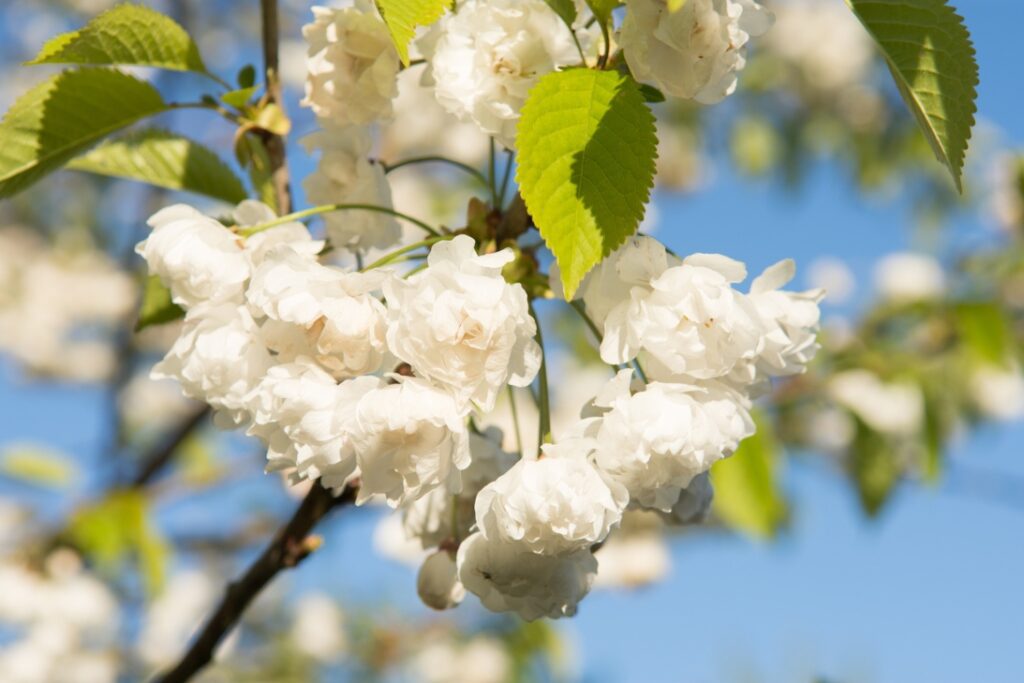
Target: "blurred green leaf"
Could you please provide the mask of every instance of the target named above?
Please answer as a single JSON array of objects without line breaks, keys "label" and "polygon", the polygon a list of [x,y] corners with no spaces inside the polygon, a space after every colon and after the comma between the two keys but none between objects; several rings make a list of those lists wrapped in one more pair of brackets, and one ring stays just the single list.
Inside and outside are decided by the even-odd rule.
[{"label": "blurred green leaf", "polygon": [[754,414],[757,432],[744,441],[732,456],[716,463],[711,470],[711,479],[715,490],[713,513],[729,526],[753,538],[764,539],[773,537],[785,522],[787,515],[787,505],[778,481],[778,470],[781,459],[781,449],[772,430],[770,422],[759,414]]},{"label": "blurred green leaf", "polygon": [[978,361],[1004,367],[1014,356],[1015,341],[1010,322],[1002,308],[992,302],[959,303],[954,310],[957,329],[968,350]]},{"label": "blurred green leaf", "polygon": [[67,455],[42,446],[20,445],[6,448],[0,456],[0,470],[5,476],[32,484],[55,488],[67,487],[74,479],[77,473],[77,468]]},{"label": "blurred green leaf", "polygon": [[136,333],[150,326],[170,322],[184,317],[185,311],[177,305],[172,302],[170,292],[157,275],[151,275],[147,277],[138,319],[135,328]]},{"label": "blurred green leaf", "polygon": [[903,474],[904,469],[893,443],[883,435],[873,431],[858,419],[857,430],[851,450],[849,463],[850,471],[856,484],[862,508],[870,516],[875,516],[887,501]]},{"label": "blurred green leaf", "polygon": [[563,21],[571,30],[574,23],[577,17],[577,8],[574,0],[544,0],[547,4]]},{"label": "blurred green leaf", "polygon": [[70,521],[68,533],[74,544],[107,571],[116,571],[122,563],[132,558],[136,561],[147,593],[151,595],[158,593],[163,586],[170,549],[165,540],[151,523],[148,517],[148,502],[143,492],[132,490],[113,492],[108,497],[77,512]]},{"label": "blurred green leaf", "polygon": [[230,106],[237,108],[241,108],[247,105],[252,99],[260,87],[255,85],[230,91],[221,95],[221,101]]}]

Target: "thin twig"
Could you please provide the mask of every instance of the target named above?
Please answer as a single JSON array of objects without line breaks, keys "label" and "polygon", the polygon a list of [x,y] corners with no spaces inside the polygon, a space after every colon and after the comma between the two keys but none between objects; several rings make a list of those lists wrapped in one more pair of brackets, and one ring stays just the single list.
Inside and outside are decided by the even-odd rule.
[{"label": "thin twig", "polygon": [[143,458],[142,466],[131,482],[131,488],[141,488],[146,486],[170,461],[183,443],[203,421],[210,414],[210,407],[204,405],[182,421],[173,433],[168,436],[161,446]]},{"label": "thin twig", "polygon": [[[262,29],[262,41],[266,87],[266,99],[268,104],[277,104],[284,112],[284,105],[279,74],[279,29],[277,0],[260,0]],[[292,209],[292,201],[284,138],[268,131],[260,132],[269,157],[271,177],[277,202],[277,210],[280,215],[290,213]]]},{"label": "thin twig", "polygon": [[348,488],[338,497],[316,483],[286,525],[282,527],[268,546],[238,580],[229,583],[219,604],[187,651],[175,666],[157,679],[161,683],[182,683],[188,680],[211,662],[218,644],[237,624],[248,605],[279,572],[298,566],[319,544],[309,534],[313,527],[334,508],[354,503],[356,489]]}]

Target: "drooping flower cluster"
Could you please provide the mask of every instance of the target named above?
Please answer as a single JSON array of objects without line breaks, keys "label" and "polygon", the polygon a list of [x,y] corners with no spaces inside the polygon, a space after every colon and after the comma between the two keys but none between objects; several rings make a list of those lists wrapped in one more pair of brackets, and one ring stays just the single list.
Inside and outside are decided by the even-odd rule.
[{"label": "drooping flower cluster", "polygon": [[[323,246],[302,224],[278,221],[268,208],[250,201],[238,206],[231,227],[182,205],[154,215],[152,234],[138,249],[187,313],[181,336],[153,374],[180,380],[187,395],[212,404],[222,425],[244,428],[267,444],[268,470],[287,472],[292,481],[314,480],[331,489],[358,486],[357,504],[378,499],[399,510],[398,525],[421,563],[416,587],[426,605],[450,608],[472,591],[490,610],[515,612],[526,619],[572,615],[595,581],[599,550],[629,513],[677,524],[699,521],[711,502],[708,470],[754,432],[749,402],[772,378],[801,372],[814,353],[820,294],[781,291],[794,274],[791,261],[771,266],[742,293],[735,286],[747,277],[744,265],[723,256],[696,254],[680,260],[650,237],[633,238],[594,270],[580,287],[583,308],[600,336],[600,358],[619,372],[596,392],[587,391],[588,407],[525,457],[521,430],[514,424],[518,454],[509,453],[500,430],[480,428],[510,387],[531,388],[543,364],[537,324],[524,281],[535,297],[545,280],[535,248],[502,231],[501,192],[492,171],[493,207],[471,202],[467,227],[453,234],[441,229],[426,243],[408,245],[357,271],[322,263]],[[318,169],[304,181],[312,203],[361,205],[323,215],[333,253],[387,249],[401,241],[384,166],[371,158],[377,126],[392,118],[400,66],[386,26],[373,4],[360,0],[342,9],[317,8],[304,33],[309,47],[305,104],[322,128],[304,141],[320,154]],[[463,0],[413,43],[427,62],[422,83],[446,112],[511,148],[526,94],[544,73],[613,58],[613,49],[581,2],[572,28],[542,0]],[[745,41],[765,29],[770,17],[754,0],[694,0],[672,15],[661,0],[629,1],[620,44],[633,71],[673,95],[711,102],[733,91]],[[428,245],[425,263],[408,272],[392,264]],[[550,422],[546,376],[537,388],[537,410]],[[646,574],[620,561],[622,582],[641,582]]]}]

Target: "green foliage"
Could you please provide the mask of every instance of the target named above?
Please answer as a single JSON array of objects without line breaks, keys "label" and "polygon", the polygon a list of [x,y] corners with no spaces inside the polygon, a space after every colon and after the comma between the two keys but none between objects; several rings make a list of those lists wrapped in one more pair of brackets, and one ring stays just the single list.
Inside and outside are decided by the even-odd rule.
[{"label": "green foliage", "polygon": [[74,463],[63,454],[44,447],[24,445],[6,448],[0,457],[0,471],[4,476],[35,485],[57,488],[65,487],[73,481],[76,471]]},{"label": "green foliage", "polygon": [[185,190],[235,204],[247,197],[243,184],[225,163],[211,150],[187,138],[159,129],[146,129],[106,142],[67,164],[67,168],[103,175],[130,179],[173,190]]},{"label": "green foliage", "polygon": [[236,89],[223,94],[220,99],[224,103],[232,107],[241,108],[248,105],[260,88],[259,86],[254,85]]},{"label": "green foliage", "polygon": [[961,303],[955,307],[954,314],[958,332],[970,354],[978,361],[998,366],[1005,366],[1014,354],[1014,337],[1010,322],[1002,308],[996,304],[988,302]]},{"label": "green foliage", "polygon": [[70,522],[68,533],[72,542],[107,571],[116,571],[120,564],[131,557],[137,561],[145,588],[150,595],[160,592],[164,581],[169,551],[167,542],[149,520],[147,499],[144,492],[130,490],[113,493],[106,498],[77,512]]},{"label": "green foliage", "polygon": [[577,8],[574,0],[545,0],[546,4],[557,14],[570,29],[577,18]]},{"label": "green foliage", "polygon": [[394,43],[403,64],[408,65],[409,61],[408,50],[408,45],[414,36],[417,26],[429,26],[441,17],[450,4],[447,0],[377,0],[377,5],[392,37]]},{"label": "green foliage", "polygon": [[858,420],[857,430],[852,447],[848,464],[852,476],[856,485],[862,507],[870,517],[878,514],[902,476],[903,466],[897,449],[891,440],[871,429]]},{"label": "green foliage", "polygon": [[544,75],[529,93],[518,128],[519,163],[517,177],[524,200],[544,240],[557,259],[566,298],[571,298],[585,274],[634,233],[640,223],[653,181],[657,144],[654,119],[635,81],[617,72],[576,69]]},{"label": "green foliage", "polygon": [[620,3],[616,0],[585,0],[599,23],[603,27],[609,27],[612,21],[612,14],[614,10]]},{"label": "green foliage", "polygon": [[172,302],[170,292],[157,275],[149,275],[146,280],[138,320],[135,327],[136,332],[152,325],[164,324],[184,317],[185,311]]},{"label": "green foliage", "polygon": [[170,18],[152,9],[141,5],[123,4],[102,13],[79,30],[59,35],[47,42],[36,57],[27,64],[135,65],[155,67],[172,70],[208,73],[195,43],[184,29]]},{"label": "green foliage", "polygon": [[159,93],[149,84],[117,71],[105,69],[84,69],[67,71],[54,76],[33,88],[15,102],[0,124],[0,198],[11,196],[58,168],[108,135],[141,119],[168,109]]},{"label": "green foliage", "polygon": [[241,165],[248,170],[253,189],[258,199],[276,211],[278,210],[277,197],[273,183],[269,153],[261,139],[255,134],[243,134],[237,137],[235,147],[236,157]]},{"label": "green foliage", "polygon": [[962,191],[962,170],[976,110],[976,90],[979,80],[974,48],[968,31],[961,18],[945,0],[846,0],[878,44],[889,65],[901,94],[914,115],[939,160],[948,167],[958,190]]},{"label": "green foliage", "polygon": [[756,414],[757,432],[743,442],[732,456],[715,464],[710,472],[715,491],[713,506],[714,513],[729,526],[752,537],[762,539],[772,538],[787,518],[787,509],[784,497],[779,488],[778,467],[782,455],[769,421]]},{"label": "green foliage", "polygon": [[667,0],[667,7],[670,13],[676,12],[683,8],[686,4],[688,0]]}]

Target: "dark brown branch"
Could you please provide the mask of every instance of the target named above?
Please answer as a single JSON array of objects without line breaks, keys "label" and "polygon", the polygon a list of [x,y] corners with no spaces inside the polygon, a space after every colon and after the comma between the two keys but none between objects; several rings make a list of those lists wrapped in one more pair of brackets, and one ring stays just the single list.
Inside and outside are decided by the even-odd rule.
[{"label": "dark brown branch", "polygon": [[175,431],[169,435],[162,445],[144,458],[140,470],[131,481],[130,488],[141,488],[145,486],[168,464],[184,441],[203,421],[210,414],[210,406],[202,406],[180,423]]},{"label": "dark brown branch", "polygon": [[[277,0],[260,0],[262,29],[262,39],[266,88],[266,102],[275,104],[284,109],[279,73],[279,22]],[[278,214],[284,215],[292,212],[292,201],[284,138],[264,130],[261,135],[269,156],[271,176],[276,198]]]},{"label": "dark brown branch", "polygon": [[279,572],[297,565],[316,549],[317,543],[308,535],[314,526],[334,508],[354,503],[356,490],[350,487],[337,497],[316,483],[287,524],[278,532],[265,550],[240,578],[228,585],[220,603],[188,650],[176,666],[156,679],[161,683],[181,683],[188,680],[210,663],[217,646],[237,623],[250,603]]}]

